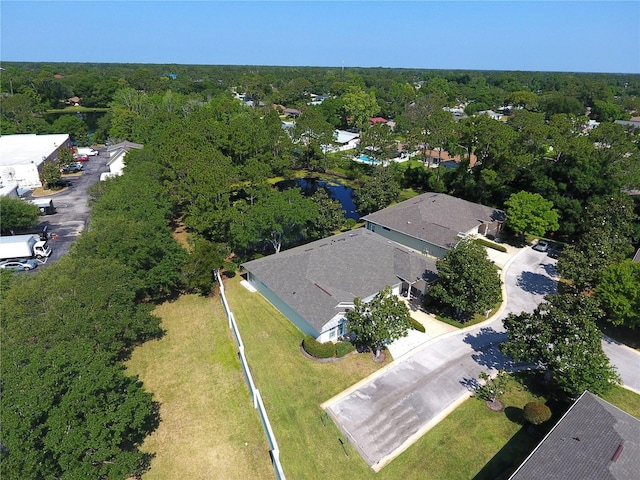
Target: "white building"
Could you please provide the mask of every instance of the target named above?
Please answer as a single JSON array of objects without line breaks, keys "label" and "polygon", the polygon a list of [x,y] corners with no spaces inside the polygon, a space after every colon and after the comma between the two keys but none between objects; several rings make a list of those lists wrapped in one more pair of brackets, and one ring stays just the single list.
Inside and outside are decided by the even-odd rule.
[{"label": "white building", "polygon": [[107,151],[109,154],[110,158],[107,163],[110,171],[101,174],[100,180],[104,180],[122,175],[125,164],[124,160],[128,152],[132,149],[142,149],[143,145],[131,142],[126,141],[107,147]]},{"label": "white building", "polygon": [[4,185],[15,183],[22,188],[36,188],[42,186],[39,176],[39,172],[44,162],[57,160],[60,149],[70,147],[69,134],[54,134],[46,135],[26,134],[0,135],[0,179]]}]

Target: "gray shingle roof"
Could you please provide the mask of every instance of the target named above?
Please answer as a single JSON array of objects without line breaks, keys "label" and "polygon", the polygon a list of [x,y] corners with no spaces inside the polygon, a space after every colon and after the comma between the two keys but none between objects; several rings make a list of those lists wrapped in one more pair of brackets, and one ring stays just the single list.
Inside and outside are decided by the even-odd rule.
[{"label": "gray shingle roof", "polygon": [[509,480],[565,480],[569,479],[592,480],[638,480],[640,472],[640,421],[590,392],[585,392],[575,403],[513,475]]},{"label": "gray shingle roof", "polygon": [[489,223],[497,220],[504,221],[504,215],[502,211],[489,207],[444,194],[436,193],[426,193],[363,217],[363,219],[433,244],[447,248],[453,247],[458,241],[457,234],[466,233],[482,223]]},{"label": "gray shingle roof", "polygon": [[397,285],[401,279],[413,282],[421,277],[429,281],[436,279],[436,267],[433,261],[363,228],[330,237],[243,264],[244,268],[253,274],[273,292],[319,331],[339,311],[335,307],[342,302],[352,302],[355,297],[364,298],[375,294],[388,285]]}]

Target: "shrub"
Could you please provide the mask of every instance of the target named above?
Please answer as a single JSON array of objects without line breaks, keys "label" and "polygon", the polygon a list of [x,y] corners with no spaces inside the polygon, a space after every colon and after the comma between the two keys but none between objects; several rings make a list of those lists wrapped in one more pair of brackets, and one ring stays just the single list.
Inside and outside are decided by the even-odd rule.
[{"label": "shrub", "polygon": [[352,344],[353,343],[340,341],[336,345],[335,343],[336,356],[338,357],[342,357],[354,351],[356,347]]},{"label": "shrub", "polygon": [[333,357],[336,353],[336,345],[330,342],[325,343],[321,343],[317,341],[311,336],[306,336],[303,341],[303,347],[306,352],[310,355],[317,358],[329,358]]},{"label": "shrub", "polygon": [[496,402],[499,396],[504,393],[506,383],[508,379],[507,374],[504,370],[500,370],[496,376],[492,378],[487,372],[481,372],[479,376],[480,381],[475,393],[477,397],[490,402]]},{"label": "shrub", "polygon": [[410,319],[412,327],[412,328],[416,330],[424,333],[425,332],[425,328],[423,324],[413,318]]},{"label": "shrub", "polygon": [[507,252],[507,250],[504,246],[490,241],[484,238],[476,238],[474,241],[479,244],[493,249],[499,251],[504,252],[502,253]]},{"label": "shrub", "polygon": [[523,411],[524,419],[528,422],[534,425],[539,425],[545,422],[550,419],[552,415],[551,411],[548,406],[542,403],[538,402],[528,402],[524,407]]},{"label": "shrub", "polygon": [[235,277],[236,274],[238,269],[237,265],[233,262],[229,261],[225,261],[223,264],[223,269],[224,273],[227,278],[231,278]]}]

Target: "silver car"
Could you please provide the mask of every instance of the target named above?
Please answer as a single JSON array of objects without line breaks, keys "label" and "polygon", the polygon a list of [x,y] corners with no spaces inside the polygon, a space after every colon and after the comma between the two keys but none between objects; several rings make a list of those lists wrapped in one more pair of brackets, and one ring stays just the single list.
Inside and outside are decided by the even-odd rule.
[{"label": "silver car", "polygon": [[31,259],[13,259],[0,262],[0,269],[26,271],[34,269],[39,265],[35,260]]}]

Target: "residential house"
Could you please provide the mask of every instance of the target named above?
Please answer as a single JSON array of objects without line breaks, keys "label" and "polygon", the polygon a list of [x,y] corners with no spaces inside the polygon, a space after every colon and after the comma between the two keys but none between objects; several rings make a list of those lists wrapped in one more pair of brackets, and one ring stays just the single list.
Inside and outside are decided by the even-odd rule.
[{"label": "residential house", "polygon": [[[426,162],[430,167],[434,168],[442,164],[448,170],[459,168],[463,160],[466,160],[466,156],[458,155],[453,155],[443,149],[439,148],[429,149],[431,148],[422,148],[418,154],[419,157],[426,153]],[[469,168],[473,168],[476,164],[478,160],[476,154],[471,154],[469,161]]]},{"label": "residential house", "polygon": [[82,102],[82,98],[78,97],[79,96],[75,96],[70,98],[69,98],[64,102],[68,105],[73,106],[80,106],[81,102]]},{"label": "residential house", "polygon": [[334,341],[346,332],[344,313],[353,307],[353,300],[357,297],[367,302],[388,285],[396,295],[402,293],[409,297],[424,294],[429,283],[438,278],[435,263],[429,259],[368,230],[361,228],[333,236],[242,264],[247,273],[247,281],[304,333],[312,336],[321,342]]},{"label": "residential house", "polygon": [[372,125],[380,123],[383,124],[387,124],[388,120],[382,117],[374,117],[370,119],[370,122]]},{"label": "residential house", "polygon": [[565,480],[569,479],[592,480],[637,480],[640,476],[640,420],[621,410],[590,392],[585,391],[512,475],[509,480]]},{"label": "residential house", "polygon": [[461,239],[470,235],[498,235],[506,218],[503,211],[444,194],[431,192],[423,194],[395,205],[362,217],[366,224],[366,228],[400,244],[434,257],[441,257],[458,243]]},{"label": "residential house", "polygon": [[360,134],[343,130],[334,130],[334,142],[338,146],[327,146],[326,150],[330,152],[351,150],[357,148],[360,142]]},{"label": "residential house", "polygon": [[634,130],[638,128],[640,128],[640,117],[632,117],[629,121],[619,120],[615,120],[614,123],[622,125],[628,129],[630,130]]},{"label": "residential house", "polygon": [[104,180],[122,175],[125,164],[124,160],[128,152],[133,149],[143,149],[143,145],[127,141],[124,141],[117,144],[111,145],[107,147],[107,152],[110,157],[107,163],[110,171],[101,174],[100,180]]},{"label": "residential house", "polygon": [[301,115],[301,111],[297,109],[291,108],[286,108],[283,110],[283,114],[287,117],[292,118],[297,118]]}]

